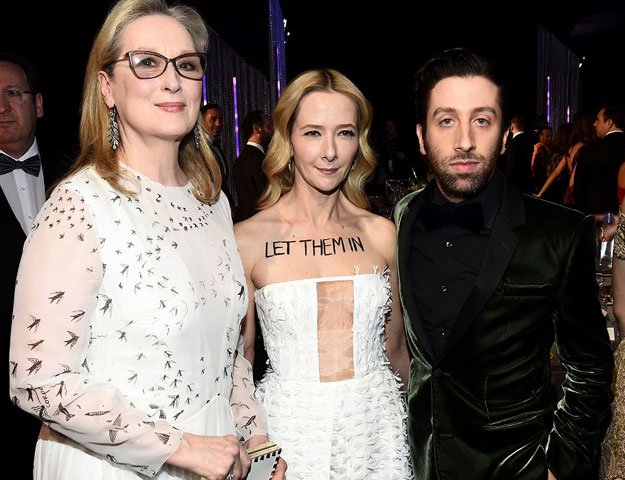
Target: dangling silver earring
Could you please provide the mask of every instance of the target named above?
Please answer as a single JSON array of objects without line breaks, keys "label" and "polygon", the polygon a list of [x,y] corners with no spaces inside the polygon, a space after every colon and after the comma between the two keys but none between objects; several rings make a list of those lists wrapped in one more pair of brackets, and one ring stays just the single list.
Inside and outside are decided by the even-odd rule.
[{"label": "dangling silver earring", "polygon": [[293,172],[293,157],[291,157],[287,166],[287,167],[289,174],[292,174]]},{"label": "dangling silver earring", "polygon": [[201,130],[198,124],[196,123],[194,130],[194,139],[197,150],[198,149],[200,148],[201,134]]},{"label": "dangling silver earring", "polygon": [[114,105],[113,107],[109,108],[109,122],[107,130],[107,135],[109,143],[112,149],[115,150],[118,148],[120,140],[118,123],[116,121],[116,109]]},{"label": "dangling silver earring", "polygon": [[356,161],[354,160],[350,168],[350,173],[353,172],[356,165]]}]

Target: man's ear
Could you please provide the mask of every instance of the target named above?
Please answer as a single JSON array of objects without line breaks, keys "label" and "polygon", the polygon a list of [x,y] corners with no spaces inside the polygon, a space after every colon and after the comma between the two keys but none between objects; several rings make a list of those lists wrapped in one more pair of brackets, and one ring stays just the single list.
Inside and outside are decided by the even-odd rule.
[{"label": "man's ear", "polygon": [[423,128],[421,124],[417,124],[416,127],[416,133],[418,140],[420,153],[423,155],[427,155],[427,153],[424,145],[424,141],[423,134],[424,136]]},{"label": "man's ear", "polygon": [[42,118],[44,114],[43,103],[43,97],[41,93],[36,93],[35,96],[35,105],[36,117],[38,118]]},{"label": "man's ear", "polygon": [[506,143],[508,138],[509,132],[509,130],[505,129],[507,130],[504,130],[502,138],[502,144],[500,154],[504,154],[506,150]]}]

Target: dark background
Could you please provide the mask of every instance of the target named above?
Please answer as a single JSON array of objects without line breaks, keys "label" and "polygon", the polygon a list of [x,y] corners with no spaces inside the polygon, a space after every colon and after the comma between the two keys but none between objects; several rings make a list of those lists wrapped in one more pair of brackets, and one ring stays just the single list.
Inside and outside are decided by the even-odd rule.
[{"label": "dark background", "polygon": [[625,57],[625,6],[572,8],[570,4],[559,8],[548,5],[555,2],[501,4],[498,10],[486,10],[486,5],[468,1],[459,6],[443,2],[428,2],[426,15],[422,2],[384,0],[374,9],[367,9],[355,1],[318,1],[303,10],[298,0],[282,0],[282,6],[291,35],[287,39],[287,65],[291,74],[312,66],[335,66],[351,77],[373,103],[378,121],[389,115],[399,119],[404,134],[412,134],[414,130],[412,79],[419,66],[433,55],[446,48],[462,46],[478,49],[495,59],[505,72],[512,92],[512,110],[532,118],[541,112],[536,112],[537,51],[536,32],[539,24],[555,35],[577,55],[585,58],[581,70],[581,108],[597,109],[605,103],[625,103],[625,77],[621,72]]},{"label": "dark background", "polygon": [[[472,2],[470,6],[428,5],[426,15],[420,2],[389,0],[378,2],[376,8],[363,7],[363,2],[352,0],[316,0],[312,2],[281,0],[281,7],[287,22],[286,64],[288,80],[307,68],[333,66],[348,75],[371,101],[378,121],[387,116],[395,117],[404,133],[411,135],[414,131],[413,108],[411,88],[412,76],[420,64],[442,49],[457,46],[476,48],[492,56],[505,70],[514,95],[513,109],[532,117],[536,114],[536,25],[541,24],[584,59],[581,72],[581,107],[595,109],[606,103],[625,103],[625,80],[622,73],[625,56],[625,7],[556,8],[538,4],[519,7],[510,4],[497,10],[487,11],[482,5]],[[30,56],[42,74],[45,116],[40,125],[40,135],[53,139],[60,146],[70,150],[76,147],[83,74],[91,43],[113,1],[93,0],[86,2],[48,2],[42,5],[31,2],[12,2],[1,9],[4,28],[0,29],[0,50],[15,50]],[[267,75],[269,70],[268,1],[239,1],[187,0],[188,4],[198,7],[209,25],[242,57]]]}]

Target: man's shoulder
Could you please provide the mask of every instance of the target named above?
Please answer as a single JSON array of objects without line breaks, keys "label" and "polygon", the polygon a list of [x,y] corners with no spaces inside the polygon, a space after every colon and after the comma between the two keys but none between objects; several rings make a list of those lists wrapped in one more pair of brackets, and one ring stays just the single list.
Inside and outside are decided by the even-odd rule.
[{"label": "man's shoulder", "polygon": [[614,131],[606,136],[602,141],[597,142],[608,150],[613,150],[615,155],[622,155],[623,150],[625,150],[625,133],[618,131]]},{"label": "man's shoulder", "polygon": [[236,159],[235,164],[235,168],[237,164],[242,165],[253,162],[254,163],[264,158],[264,154],[259,150],[255,147],[248,145],[244,145]]},{"label": "man's shoulder", "polygon": [[535,195],[523,193],[522,196],[526,208],[543,212],[547,212],[561,216],[580,219],[584,217],[584,214],[580,211],[558,203],[534,196]]},{"label": "man's shoulder", "polygon": [[538,225],[541,229],[556,230],[563,230],[570,231],[570,229],[577,229],[584,221],[587,216],[580,211],[566,206],[527,194],[523,194],[523,199],[526,212],[526,220],[528,225]]},{"label": "man's shoulder", "polygon": [[420,196],[425,188],[420,189],[406,195],[399,200],[397,202],[393,208],[393,214],[392,216],[395,224],[399,225],[403,216],[409,209],[414,200]]}]

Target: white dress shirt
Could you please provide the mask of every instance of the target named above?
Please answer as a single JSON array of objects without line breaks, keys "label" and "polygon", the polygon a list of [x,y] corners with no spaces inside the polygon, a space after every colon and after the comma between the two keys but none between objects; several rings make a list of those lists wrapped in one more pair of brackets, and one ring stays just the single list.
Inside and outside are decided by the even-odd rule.
[{"label": "white dress shirt", "polygon": [[265,154],[265,150],[264,150],[263,146],[257,143],[252,141],[248,141],[247,144],[248,145],[253,146],[260,150],[263,154]]},{"label": "white dress shirt", "polygon": [[[43,172],[41,168],[37,177],[27,173],[21,169],[15,169],[13,171],[0,176],[0,186],[11,207],[14,214],[20,223],[25,233],[28,234],[33,225],[35,217],[43,205],[45,200],[45,186]],[[36,139],[27,152],[19,158],[14,159],[18,161],[22,161],[34,155],[38,155],[39,151]],[[3,153],[7,153],[0,150]]]}]

